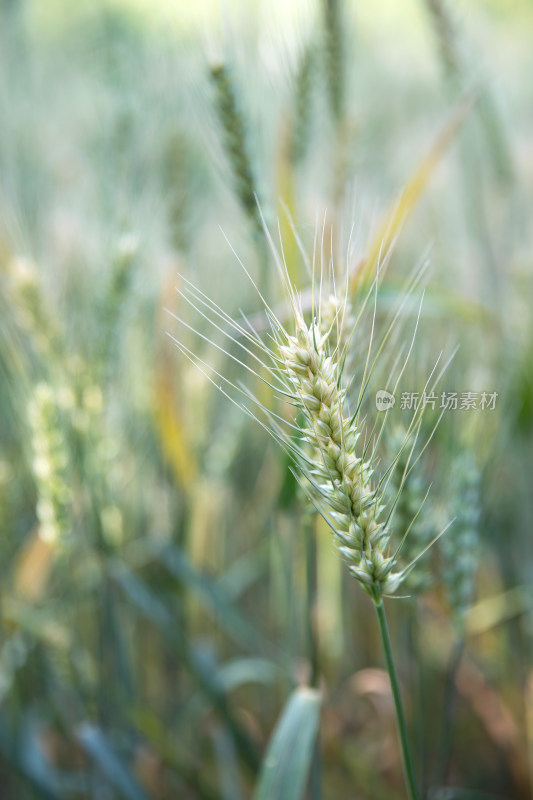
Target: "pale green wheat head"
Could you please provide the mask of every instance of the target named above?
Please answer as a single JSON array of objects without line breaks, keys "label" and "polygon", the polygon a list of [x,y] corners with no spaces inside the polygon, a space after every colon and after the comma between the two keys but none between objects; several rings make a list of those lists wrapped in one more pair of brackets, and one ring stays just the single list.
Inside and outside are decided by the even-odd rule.
[{"label": "pale green wheat head", "polygon": [[[412,464],[407,456],[403,479],[391,501],[389,486],[394,466],[420,424],[421,410],[414,413],[397,453],[387,460],[390,466],[380,471],[380,446],[387,417],[386,413],[370,427],[363,418],[364,401],[372,374],[378,369],[400,313],[400,308],[376,345],[375,311],[366,342],[358,330],[363,310],[376,295],[377,279],[355,308],[348,298],[348,275],[336,280],[332,264],[316,277],[314,267],[310,267],[311,293],[299,294],[291,283],[283,260],[270,240],[289,302],[287,309],[274,310],[261,296],[267,321],[260,333],[246,318],[237,322],[183,276],[179,294],[209,324],[213,338],[194,330],[184,319],[172,315],[183,326],[210,343],[226,358],[236,362],[273,390],[270,405],[260,400],[245,386],[235,383],[189,348],[182,339],[172,337],[180,350],[227,396],[261,424],[292,457],[295,474],[312,506],[329,525],[335,542],[351,573],[371,596],[396,593],[422,552],[416,555],[409,564],[402,561],[402,547],[409,531],[409,524],[394,541],[392,519]],[[418,273],[405,294],[411,294],[419,279]],[[397,358],[395,366],[401,377],[405,365],[398,367]]]}]

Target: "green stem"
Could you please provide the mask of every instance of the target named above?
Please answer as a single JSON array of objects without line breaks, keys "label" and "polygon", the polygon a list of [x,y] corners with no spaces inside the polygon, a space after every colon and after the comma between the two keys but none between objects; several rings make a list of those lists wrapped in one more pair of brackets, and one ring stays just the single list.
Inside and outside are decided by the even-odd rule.
[{"label": "green stem", "polygon": [[304,526],[306,541],[306,613],[308,658],[310,663],[310,678],[309,682],[311,687],[317,688],[319,683],[319,664],[318,633],[316,621],[316,610],[318,585],[317,563],[316,522],[316,515],[308,517],[304,522]]},{"label": "green stem", "polygon": [[[307,582],[306,605],[307,640],[308,657],[310,664],[310,687],[318,688],[320,676],[319,663],[318,632],[316,622],[316,610],[318,583],[316,527],[316,515],[308,515],[304,522],[304,527],[306,538],[306,574]],[[322,757],[320,745],[320,733],[318,732],[315,742],[313,758],[311,768],[309,794],[311,800],[322,800]]]},{"label": "green stem", "polygon": [[463,654],[465,646],[465,639],[461,634],[455,642],[447,672],[446,679],[444,699],[443,728],[442,732],[441,749],[438,779],[439,784],[445,785],[449,771],[452,749],[453,721],[455,712],[456,700],[456,682],[457,674]]},{"label": "green stem", "polygon": [[406,720],[401,697],[399,684],[394,662],[387,622],[380,589],[376,586],[373,597],[387,669],[389,675],[395,707],[398,730],[402,752],[404,771],[409,800],[419,800],[419,795],[414,766],[409,740]]}]

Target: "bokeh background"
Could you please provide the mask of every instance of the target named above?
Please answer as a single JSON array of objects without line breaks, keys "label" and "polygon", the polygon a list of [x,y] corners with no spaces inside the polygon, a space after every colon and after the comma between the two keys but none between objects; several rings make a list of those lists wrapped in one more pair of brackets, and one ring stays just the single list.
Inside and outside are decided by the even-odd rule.
[{"label": "bokeh background", "polygon": [[[393,709],[370,602],[344,568],[325,525],[311,517],[281,449],[181,355],[167,334],[176,335],[203,358],[237,381],[246,373],[172,318],[166,308],[206,333],[206,323],[175,291],[189,279],[230,314],[261,315],[262,304],[239,259],[273,302],[282,303],[282,291],[259,215],[277,236],[278,219],[291,279],[304,291],[309,283],[290,224],[311,256],[316,232],[325,231],[327,257],[356,276],[376,266],[381,247],[391,256],[379,290],[379,308],[394,309],[414,268],[428,260],[421,320],[404,388],[419,392],[441,350],[444,361],[458,348],[441,384],[448,391],[497,392],[495,409],[446,413],[421,460],[421,481],[434,487],[424,508],[420,536],[432,537],[454,517],[458,520],[421,563],[419,583],[408,598],[387,603],[423,796],[440,800],[519,800],[530,797],[533,774],[533,492],[533,331],[531,319],[533,132],[533,7],[528,0],[419,0],[248,2],[2,0],[0,35],[0,800],[258,799],[261,765],[272,731],[295,687],[310,684],[321,689],[320,733],[304,789],[310,798],[393,800],[404,797]],[[406,341],[418,311],[418,295],[406,307]],[[295,716],[295,742],[308,723]]]}]

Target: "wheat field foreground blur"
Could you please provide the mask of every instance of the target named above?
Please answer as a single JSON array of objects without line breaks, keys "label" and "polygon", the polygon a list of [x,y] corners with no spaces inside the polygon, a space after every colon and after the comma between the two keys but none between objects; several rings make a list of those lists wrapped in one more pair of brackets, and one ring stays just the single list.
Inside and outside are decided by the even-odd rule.
[{"label": "wheat field foreground blur", "polygon": [[311,0],[171,2],[167,0],[0,0],[0,800],[524,800],[533,796],[533,332],[531,311],[533,254],[533,8],[529,0]]}]

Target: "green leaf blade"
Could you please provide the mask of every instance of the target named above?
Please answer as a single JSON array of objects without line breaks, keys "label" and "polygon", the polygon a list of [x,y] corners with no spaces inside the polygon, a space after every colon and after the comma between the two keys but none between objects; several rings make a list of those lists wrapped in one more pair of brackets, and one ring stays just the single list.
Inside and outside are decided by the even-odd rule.
[{"label": "green leaf blade", "polygon": [[293,692],[283,711],[270,740],[254,795],[252,800],[298,800],[302,797],[313,756],[315,741],[318,729],[321,697],[318,691],[308,688],[300,688]]}]

